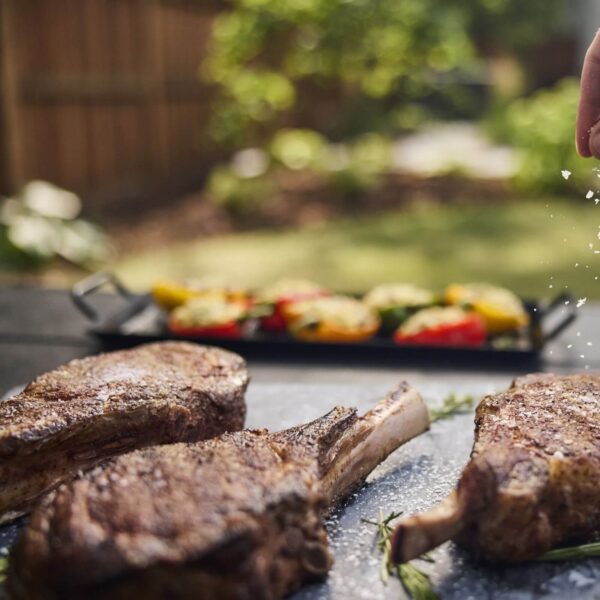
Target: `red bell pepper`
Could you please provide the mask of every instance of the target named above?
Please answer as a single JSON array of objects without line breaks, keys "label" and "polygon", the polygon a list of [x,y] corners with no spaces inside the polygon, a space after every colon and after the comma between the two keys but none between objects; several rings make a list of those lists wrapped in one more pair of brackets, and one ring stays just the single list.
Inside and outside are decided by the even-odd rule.
[{"label": "red bell pepper", "polygon": [[394,341],[400,344],[404,344],[434,346],[450,346],[477,347],[482,345],[486,339],[486,329],[483,319],[477,314],[471,313],[465,315],[464,319],[457,321],[437,324],[423,329],[415,333],[403,334],[402,327],[398,329],[394,335]]},{"label": "red bell pepper", "polygon": [[204,337],[227,338],[238,338],[242,336],[243,331],[240,323],[236,321],[207,327],[199,326],[187,326],[180,323],[173,319],[169,319],[168,324],[169,330],[176,335],[186,337]]},{"label": "red bell pepper", "polygon": [[269,315],[262,317],[260,322],[262,330],[270,332],[284,332],[287,328],[288,320],[285,315],[286,313],[286,307],[297,302],[330,295],[325,291],[321,292],[298,293],[285,296],[278,298],[273,305],[273,312]]}]

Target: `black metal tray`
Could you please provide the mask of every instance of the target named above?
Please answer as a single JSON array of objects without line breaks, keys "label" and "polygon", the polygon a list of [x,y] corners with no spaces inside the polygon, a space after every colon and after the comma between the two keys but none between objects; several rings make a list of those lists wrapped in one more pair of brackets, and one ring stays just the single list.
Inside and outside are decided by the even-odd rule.
[{"label": "black metal tray", "polygon": [[[352,360],[372,362],[392,362],[398,364],[413,362],[436,364],[447,362],[473,365],[502,366],[533,364],[537,362],[545,345],[565,330],[576,318],[576,306],[569,294],[561,294],[549,302],[529,301],[525,303],[531,319],[530,325],[514,343],[507,347],[499,347],[489,344],[477,348],[417,346],[399,345],[388,337],[378,336],[360,343],[323,343],[298,341],[286,334],[271,334],[258,331],[239,339],[200,337],[187,338],[173,335],[167,328],[163,311],[155,305],[150,294],[133,294],[113,274],[101,272],[82,280],[73,287],[71,294],[74,303],[90,321],[89,331],[98,337],[111,347],[126,347],[145,342],[169,339],[184,339],[221,346],[240,353],[247,358],[266,358],[284,361],[296,359],[343,361]],[[98,312],[90,298],[93,293],[109,284],[124,298],[124,307],[112,314],[103,315]]]}]

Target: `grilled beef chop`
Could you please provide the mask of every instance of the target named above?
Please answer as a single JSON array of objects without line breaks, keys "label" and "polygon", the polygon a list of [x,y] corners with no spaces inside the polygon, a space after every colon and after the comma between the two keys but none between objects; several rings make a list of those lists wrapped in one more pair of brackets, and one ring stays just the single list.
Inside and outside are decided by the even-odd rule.
[{"label": "grilled beef chop", "polygon": [[243,428],[245,416],[244,392],[249,379],[243,358],[219,349],[178,342],[149,344],[130,350],[109,353],[73,361],[37,378],[18,396],[0,403],[0,522],[9,520],[27,511],[41,495],[65,479],[105,458],[148,445],[179,441],[196,441]]},{"label": "grilled beef chop", "polygon": [[516,562],[531,559],[559,544],[588,537],[600,529],[600,377],[589,375],[559,376],[540,374],[517,379],[508,391],[483,399],[476,412],[476,436],[471,458],[463,472],[456,491],[439,506],[428,512],[405,519],[398,524],[393,541],[393,555],[397,562],[407,561],[452,538],[484,560]]},{"label": "grilled beef chop", "polygon": [[360,418],[353,409],[337,408],[311,423],[273,434],[264,430],[230,433],[205,442],[146,448],[117,458],[60,487],[37,508],[10,558],[9,587],[16,598],[62,599],[187,598],[214,600],[271,600],[280,598],[306,581],[322,578],[333,563],[321,518],[324,512],[363,480],[374,467],[401,444],[425,430],[429,424],[428,410],[417,393],[404,384]]}]

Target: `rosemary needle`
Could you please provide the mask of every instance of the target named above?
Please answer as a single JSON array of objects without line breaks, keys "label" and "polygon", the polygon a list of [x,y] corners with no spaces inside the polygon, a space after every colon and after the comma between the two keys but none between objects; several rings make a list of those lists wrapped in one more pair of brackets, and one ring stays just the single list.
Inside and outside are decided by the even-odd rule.
[{"label": "rosemary needle", "polygon": [[[399,565],[394,565],[391,559],[391,537],[393,529],[390,524],[402,514],[394,512],[385,517],[380,510],[380,516],[378,521],[367,519],[362,519],[363,522],[376,526],[378,530],[377,542],[377,546],[382,553],[381,569],[380,574],[383,583],[387,584],[390,575],[395,574],[399,579],[406,590],[414,600],[439,600],[438,596],[433,589],[428,576],[410,563]],[[431,561],[431,557],[427,557],[427,560]]]},{"label": "rosemary needle", "polygon": [[471,395],[466,395],[462,396],[452,393],[445,398],[442,405],[439,409],[431,409],[430,412],[431,422],[452,417],[457,414],[464,412],[474,406],[475,398]]},{"label": "rosemary needle", "polygon": [[574,559],[580,559],[594,557],[600,557],[600,542],[591,543],[577,546],[554,549],[545,553],[536,560],[540,561],[556,561]]}]

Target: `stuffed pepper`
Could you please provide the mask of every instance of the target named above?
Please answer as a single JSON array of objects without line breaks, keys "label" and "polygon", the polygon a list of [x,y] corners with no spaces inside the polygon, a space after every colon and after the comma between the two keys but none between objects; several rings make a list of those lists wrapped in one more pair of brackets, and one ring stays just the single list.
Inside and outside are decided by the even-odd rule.
[{"label": "stuffed pepper", "polygon": [[466,311],[459,307],[433,307],[420,311],[407,319],[396,331],[394,335],[394,341],[399,344],[434,346],[452,346],[475,347],[481,346],[486,340],[486,330],[484,320],[476,313]]},{"label": "stuffed pepper", "polygon": [[512,292],[506,289],[486,284],[453,284],[446,289],[445,298],[449,304],[463,306],[471,309],[481,316],[485,323],[488,333],[492,335],[513,332],[529,324],[530,318],[521,300]]},{"label": "stuffed pepper", "polygon": [[212,278],[206,278],[195,280],[188,280],[180,282],[167,280],[161,280],[156,282],[152,288],[152,293],[155,303],[162,308],[170,312],[177,307],[182,305],[194,298],[208,297],[209,298],[220,298],[225,300],[242,301],[248,297],[246,290],[229,284],[225,284]]},{"label": "stuffed pepper", "polygon": [[363,299],[364,303],[377,312],[381,318],[383,331],[393,332],[410,316],[419,310],[432,305],[437,300],[433,292],[411,284],[382,284],[371,290]]},{"label": "stuffed pepper", "polygon": [[248,302],[236,300],[231,301],[216,297],[200,297],[194,298],[174,309],[169,317],[168,324],[169,330],[176,335],[188,337],[215,337],[238,338],[243,334],[243,325],[249,317],[250,309]]},{"label": "stuffed pepper", "polygon": [[376,312],[358,300],[349,297],[333,296],[298,302],[285,307],[285,317],[289,325],[289,330],[295,338],[305,341],[332,342],[357,342],[365,340],[373,336],[379,328],[380,320]]},{"label": "stuffed pepper", "polygon": [[285,315],[285,307],[301,301],[328,296],[329,292],[316,283],[300,279],[282,279],[260,291],[256,296],[257,311],[262,311],[261,328],[266,331],[273,332],[284,332],[287,328],[287,323]]}]

